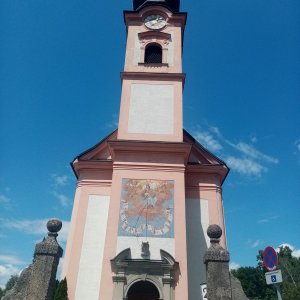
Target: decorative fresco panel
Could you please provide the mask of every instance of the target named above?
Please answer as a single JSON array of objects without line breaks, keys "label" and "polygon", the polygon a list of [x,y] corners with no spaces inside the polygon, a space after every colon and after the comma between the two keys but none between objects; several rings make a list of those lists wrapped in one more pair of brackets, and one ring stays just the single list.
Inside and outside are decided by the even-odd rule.
[{"label": "decorative fresco panel", "polygon": [[120,213],[118,233],[119,236],[135,236],[142,237],[173,238],[174,236],[174,225],[173,221],[174,211],[174,181],[166,180],[133,179],[122,179],[122,185],[120,207]]}]

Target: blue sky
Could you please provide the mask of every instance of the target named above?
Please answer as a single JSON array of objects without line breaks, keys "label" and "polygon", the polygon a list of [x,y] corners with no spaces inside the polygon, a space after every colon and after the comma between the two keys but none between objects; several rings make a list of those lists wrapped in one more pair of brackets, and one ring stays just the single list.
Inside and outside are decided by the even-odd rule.
[{"label": "blue sky", "polygon": [[[119,73],[123,70],[126,36],[122,11],[131,8],[131,0],[113,1],[1,0],[0,5],[0,144],[0,287],[13,274],[31,262],[34,246],[46,234],[45,221],[54,216],[64,220],[64,227],[60,237],[61,244],[65,246],[75,188],[75,178],[68,164],[74,157],[95,144],[115,128],[118,118],[121,87]],[[197,0],[182,0],[182,11],[187,11],[189,15],[185,34],[183,64],[187,76],[184,94],[184,127],[212,152],[227,162],[231,169],[223,189],[228,244],[231,255],[232,266],[255,265],[257,251],[269,245],[276,247],[286,242],[294,247],[294,254],[299,256],[300,242],[300,198],[299,194],[300,174],[300,83],[300,0]]]}]

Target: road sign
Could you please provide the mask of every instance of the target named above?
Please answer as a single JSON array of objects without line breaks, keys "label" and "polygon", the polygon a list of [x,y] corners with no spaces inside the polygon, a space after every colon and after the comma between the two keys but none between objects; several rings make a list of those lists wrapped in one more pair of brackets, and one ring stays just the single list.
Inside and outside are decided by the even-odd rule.
[{"label": "road sign", "polygon": [[265,266],[269,271],[273,271],[277,268],[278,262],[278,258],[277,253],[273,247],[268,246],[268,247],[265,248],[263,254],[263,262]]},{"label": "road sign", "polygon": [[278,270],[274,271],[265,273],[266,280],[267,284],[276,284],[282,282],[282,277],[281,270]]}]

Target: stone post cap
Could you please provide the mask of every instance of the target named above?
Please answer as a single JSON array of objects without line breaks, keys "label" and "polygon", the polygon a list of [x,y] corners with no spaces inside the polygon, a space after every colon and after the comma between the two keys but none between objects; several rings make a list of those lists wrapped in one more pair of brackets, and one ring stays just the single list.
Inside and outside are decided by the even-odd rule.
[{"label": "stone post cap", "polygon": [[61,230],[62,226],[62,221],[56,218],[52,218],[54,219],[50,219],[47,223],[47,228],[49,232],[49,233],[53,233],[56,234]]},{"label": "stone post cap", "polygon": [[210,240],[211,244],[209,248],[206,252],[204,256],[204,263],[206,263],[210,261],[221,262],[229,262],[230,259],[229,252],[225,249],[219,244],[221,236],[222,236],[222,230],[220,226],[216,224],[213,224],[209,226],[207,230],[207,234],[210,238]]},{"label": "stone post cap", "polygon": [[220,226],[216,224],[213,224],[209,226],[207,230],[207,234],[210,238],[212,243],[213,242],[218,242],[220,239],[222,235],[222,230]]},{"label": "stone post cap", "polygon": [[61,231],[62,225],[62,221],[58,219],[54,218],[52,219],[51,219],[47,222],[48,236],[41,242],[37,244],[36,243],[35,251],[34,255],[52,255],[60,257],[62,257],[63,250],[62,249],[55,238],[58,236],[57,232]]}]

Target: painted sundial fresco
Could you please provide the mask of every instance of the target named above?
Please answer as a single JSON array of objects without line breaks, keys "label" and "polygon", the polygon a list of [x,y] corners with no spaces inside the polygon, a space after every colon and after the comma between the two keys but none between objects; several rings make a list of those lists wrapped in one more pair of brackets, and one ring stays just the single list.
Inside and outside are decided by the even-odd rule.
[{"label": "painted sundial fresco", "polygon": [[122,185],[120,207],[120,215],[118,233],[119,236],[157,237],[166,238],[174,238],[174,226],[173,222],[174,210],[174,181],[166,180],[130,179],[122,179]]}]

